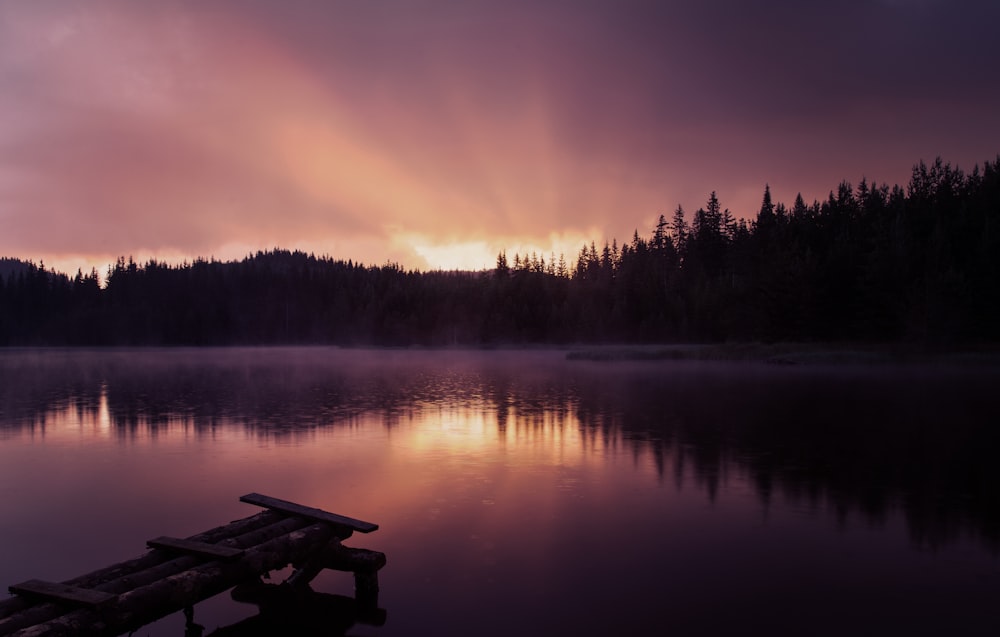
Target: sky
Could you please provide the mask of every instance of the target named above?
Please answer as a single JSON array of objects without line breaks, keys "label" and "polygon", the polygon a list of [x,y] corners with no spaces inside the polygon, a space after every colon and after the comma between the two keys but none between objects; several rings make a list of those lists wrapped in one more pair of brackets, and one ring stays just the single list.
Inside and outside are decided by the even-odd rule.
[{"label": "sky", "polygon": [[939,157],[966,170],[1000,154],[1000,73],[995,46],[1000,4],[994,0],[658,0],[471,0],[261,1],[0,0],[0,256],[23,258],[66,272],[103,270],[120,255],[179,263],[199,257],[230,260],[279,246],[373,265],[392,261],[412,270],[492,268],[498,252],[577,255],[582,244],[650,235],[660,213],[669,218],[679,204],[691,215],[714,192],[736,217],[754,218],[766,183],[776,201],[824,199],[842,180],[906,184],[914,163]]}]

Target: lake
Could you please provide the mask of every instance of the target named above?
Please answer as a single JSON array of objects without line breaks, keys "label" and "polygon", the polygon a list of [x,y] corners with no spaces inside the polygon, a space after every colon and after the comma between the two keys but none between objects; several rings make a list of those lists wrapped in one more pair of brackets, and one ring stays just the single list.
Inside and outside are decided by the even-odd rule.
[{"label": "lake", "polygon": [[[331,348],[243,348],[235,349],[0,350],[0,572],[3,586],[34,578],[58,581],[143,553],[145,540],[162,535],[187,536],[258,511],[237,498],[254,491],[378,523],[380,530],[344,543],[384,552],[389,562],[379,575],[385,624],[352,626],[350,635],[702,635],[733,634],[886,635],[996,634],[1000,627],[1000,391],[1000,370],[975,365],[791,365],[685,361],[593,362],[567,359],[565,351],[500,351],[342,350]],[[196,606],[195,620],[210,632],[257,613],[224,594]],[[326,571],[313,582],[316,591],[351,595],[351,575]],[[179,613],[140,630],[137,635],[183,635],[185,622]]]}]

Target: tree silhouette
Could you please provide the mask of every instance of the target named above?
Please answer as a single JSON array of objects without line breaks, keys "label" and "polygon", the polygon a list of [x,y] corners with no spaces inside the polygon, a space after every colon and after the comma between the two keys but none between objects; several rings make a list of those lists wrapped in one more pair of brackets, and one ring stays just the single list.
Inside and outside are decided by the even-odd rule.
[{"label": "tree silhouette", "polygon": [[0,258],[0,345],[174,345],[312,343],[351,345],[484,345],[534,343],[753,340],[835,340],[904,342],[940,345],[996,342],[1000,317],[1000,156],[967,174],[940,160],[916,165],[905,188],[861,180],[856,188],[844,180],[824,201],[807,205],[799,193],[790,210],[773,201],[768,184],[753,219],[736,221],[712,191],[689,225],[679,204],[669,221],[660,214],[647,240],[636,230],[628,243],[585,244],[572,264],[561,255],[514,254],[512,265],[502,250],[490,272],[412,272],[392,263],[370,266],[288,250],[261,251],[233,263],[201,259],[176,266],[121,257],[109,268],[102,288],[97,271],[70,277],[20,259]]}]

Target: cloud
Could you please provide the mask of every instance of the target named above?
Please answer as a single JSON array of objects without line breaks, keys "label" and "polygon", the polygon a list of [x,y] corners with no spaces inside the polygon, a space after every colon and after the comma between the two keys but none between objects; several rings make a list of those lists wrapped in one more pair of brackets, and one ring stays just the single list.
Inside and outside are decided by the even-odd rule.
[{"label": "cloud", "polygon": [[5,3],[0,11],[0,253],[32,258],[63,255],[215,255],[226,258],[273,246],[301,248],[365,262],[398,261],[408,267],[477,267],[501,249],[563,250],[580,242],[648,232],[659,213],[700,207],[713,189],[737,215],[753,214],[766,181],[778,200],[821,197],[841,179],[905,180],[912,162],[938,155],[967,164],[994,156],[1000,89],[987,47],[998,10],[990,3],[778,2],[752,6],[741,2],[420,2],[173,2]]}]

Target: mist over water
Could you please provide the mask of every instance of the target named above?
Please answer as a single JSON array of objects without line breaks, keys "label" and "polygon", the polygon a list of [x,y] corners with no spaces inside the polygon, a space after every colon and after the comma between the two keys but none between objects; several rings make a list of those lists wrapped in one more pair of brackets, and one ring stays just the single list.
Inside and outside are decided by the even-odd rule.
[{"label": "mist over water", "polygon": [[[996,625],[992,609],[1000,589],[1000,435],[994,426],[1000,373],[993,369],[934,366],[772,366],[754,363],[568,361],[564,351],[496,351],[342,350],[330,348],[249,348],[245,349],[13,350],[0,352],[0,532],[0,570],[8,585],[30,578],[61,580],[142,553],[145,540],[160,535],[186,536],[257,511],[236,499],[251,490],[380,523],[379,532],[351,538],[346,544],[384,551],[390,560],[380,577],[386,625],[355,627],[350,634],[664,633],[906,634],[985,634]],[[196,607],[196,619],[211,630],[256,612],[224,595]],[[350,594],[350,576],[327,571],[313,583],[317,590]],[[138,634],[180,635],[184,620],[172,616]]]}]

